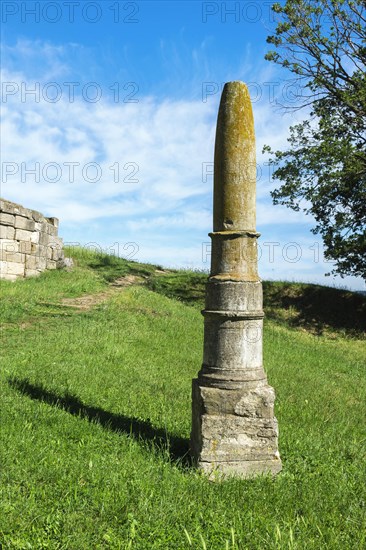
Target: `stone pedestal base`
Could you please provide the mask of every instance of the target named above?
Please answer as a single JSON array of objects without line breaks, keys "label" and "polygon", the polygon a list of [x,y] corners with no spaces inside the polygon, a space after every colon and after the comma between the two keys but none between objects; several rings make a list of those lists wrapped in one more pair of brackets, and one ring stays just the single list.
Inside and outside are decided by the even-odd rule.
[{"label": "stone pedestal base", "polygon": [[277,444],[278,435],[277,422],[273,415],[274,405],[274,391],[267,383],[262,357],[263,313],[262,287],[257,269],[258,259],[255,211],[256,173],[254,123],[248,88],[241,82],[225,83],[220,103],[215,140],[213,232],[209,234],[212,240],[211,268],[206,290],[204,317],[204,342],[203,363],[197,379],[193,381],[193,392],[191,450],[196,464],[213,478],[230,475],[242,477],[249,477],[268,472],[275,474],[282,469]]},{"label": "stone pedestal base", "polygon": [[278,431],[276,419],[273,415],[274,400],[275,396],[273,388],[264,380],[245,383],[241,388],[231,389],[203,386],[198,379],[194,379],[192,389],[193,395],[191,451],[197,467],[205,471],[212,479],[233,475],[246,478],[263,473],[278,473],[282,467],[278,451]]}]

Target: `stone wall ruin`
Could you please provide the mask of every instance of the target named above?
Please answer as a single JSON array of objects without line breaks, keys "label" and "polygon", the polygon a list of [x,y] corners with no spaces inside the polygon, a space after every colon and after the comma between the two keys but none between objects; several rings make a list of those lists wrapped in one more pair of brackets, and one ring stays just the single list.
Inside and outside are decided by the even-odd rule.
[{"label": "stone wall ruin", "polygon": [[53,217],[47,218],[40,213],[4,199],[0,199],[0,278],[13,281],[19,278],[37,276],[47,269],[55,269],[64,267],[63,241],[58,235],[58,219]]}]

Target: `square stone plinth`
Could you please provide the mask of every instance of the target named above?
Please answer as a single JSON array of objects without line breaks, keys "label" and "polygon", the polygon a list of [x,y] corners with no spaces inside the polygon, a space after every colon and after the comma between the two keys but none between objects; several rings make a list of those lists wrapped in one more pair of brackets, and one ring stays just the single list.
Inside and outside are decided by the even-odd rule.
[{"label": "square stone plinth", "polygon": [[281,469],[281,462],[278,451],[278,430],[277,421],[274,415],[274,389],[264,381],[260,381],[234,390],[203,386],[197,380],[193,380],[193,397],[191,451],[197,467],[208,473],[211,478],[234,475],[241,477],[249,477],[263,473],[278,473]]}]

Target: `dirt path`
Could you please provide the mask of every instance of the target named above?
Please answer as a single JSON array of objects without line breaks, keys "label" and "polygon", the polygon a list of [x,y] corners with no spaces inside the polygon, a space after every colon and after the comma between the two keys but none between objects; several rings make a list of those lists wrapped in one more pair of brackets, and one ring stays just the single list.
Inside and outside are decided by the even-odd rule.
[{"label": "dirt path", "polygon": [[143,284],[144,280],[142,277],[129,274],[112,282],[107,289],[101,292],[74,298],[65,298],[61,300],[61,305],[83,311],[90,310],[91,308],[104,302],[110,297],[126,287],[134,285]]}]

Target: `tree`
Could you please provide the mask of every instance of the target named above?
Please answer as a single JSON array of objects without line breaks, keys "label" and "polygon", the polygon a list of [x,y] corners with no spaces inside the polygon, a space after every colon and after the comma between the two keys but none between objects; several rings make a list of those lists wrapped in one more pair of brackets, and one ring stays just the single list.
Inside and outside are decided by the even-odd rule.
[{"label": "tree", "polygon": [[275,4],[271,8],[279,17],[275,31],[266,41],[276,48],[265,55],[266,59],[280,65],[291,72],[300,84],[297,108],[310,107],[310,115],[301,123],[290,127],[289,150],[273,152],[268,145],[263,149],[271,154],[270,163],[276,168],[272,177],[281,181],[282,185],[271,193],[274,204],[283,204],[297,211],[301,210],[314,216],[316,224],[312,231],[321,235],[324,243],[324,254],[326,258],[335,262],[333,272],[343,276],[349,274],[366,278],[366,83],[365,71],[366,51],[366,0],[286,0],[285,5]]}]

